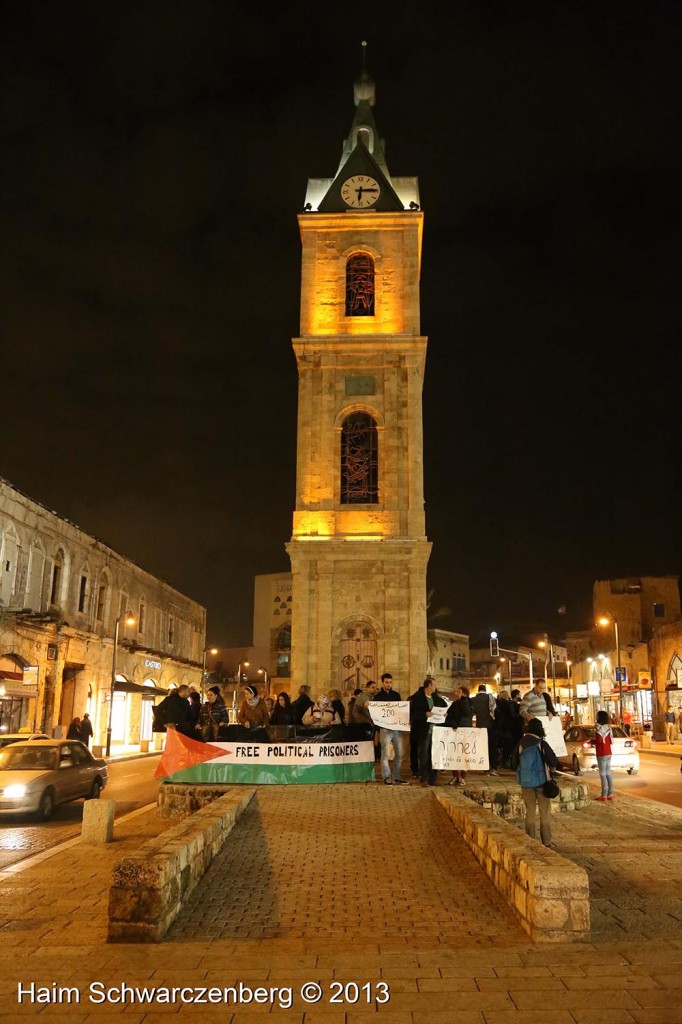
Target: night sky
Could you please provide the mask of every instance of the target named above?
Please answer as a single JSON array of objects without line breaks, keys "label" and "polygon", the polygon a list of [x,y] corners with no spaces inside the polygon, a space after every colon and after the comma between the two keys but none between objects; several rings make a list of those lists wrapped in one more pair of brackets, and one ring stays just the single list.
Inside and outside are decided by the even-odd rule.
[{"label": "night sky", "polygon": [[682,570],[679,503],[680,409],[677,356],[680,334],[682,17],[680,4],[616,0],[338,5],[294,3],[276,8],[214,0],[4,2],[0,27],[2,90],[0,281],[1,477],[208,607],[208,642],[228,645],[251,642],[253,574],[286,570],[295,484],[296,364],[289,340],[298,333],[300,246],[296,219],[309,177],[333,176],[354,114],[352,91],[364,37],[377,92],[375,115],[393,175],[418,175],[425,218],[421,329],[429,338],[424,403],[427,532],[434,545],[428,576],[434,625],[470,633],[473,641],[497,627],[507,640],[540,628],[555,636],[589,625],[593,580],[628,575],[670,575]]}]

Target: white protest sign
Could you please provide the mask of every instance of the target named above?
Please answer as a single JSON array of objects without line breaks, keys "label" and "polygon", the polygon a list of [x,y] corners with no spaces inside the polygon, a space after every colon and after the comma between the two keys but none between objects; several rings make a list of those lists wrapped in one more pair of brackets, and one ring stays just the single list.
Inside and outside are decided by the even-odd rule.
[{"label": "white protest sign", "polygon": [[488,729],[462,728],[456,729],[437,725],[433,729],[432,744],[432,765],[435,770],[456,770],[463,771],[470,770],[487,771],[489,767],[488,748]]},{"label": "white protest sign", "polygon": [[543,723],[545,734],[545,740],[559,758],[567,755],[567,751],[563,734],[563,729],[560,717],[556,714],[551,720],[543,718],[539,720]]},{"label": "white protest sign", "polygon": [[429,724],[434,725],[443,725],[449,706],[450,701],[446,706],[439,706],[433,705],[432,712],[428,719]]},{"label": "white protest sign", "polygon": [[410,706],[408,701],[385,702],[372,700],[367,705],[373,723],[376,727],[400,731],[410,731]]}]

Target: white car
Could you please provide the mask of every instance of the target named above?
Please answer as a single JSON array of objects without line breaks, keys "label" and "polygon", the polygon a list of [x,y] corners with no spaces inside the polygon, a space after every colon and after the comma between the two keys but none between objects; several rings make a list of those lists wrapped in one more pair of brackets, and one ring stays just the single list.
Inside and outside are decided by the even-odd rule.
[{"label": "white car", "polygon": [[58,804],[82,798],[97,799],[107,782],[108,770],[106,762],[101,758],[95,758],[87,747],[80,741],[47,739],[6,745],[0,752],[0,816],[19,814],[35,814],[39,820],[49,820]]},{"label": "white car", "polygon": [[20,742],[28,742],[38,740],[45,740],[50,738],[46,734],[35,732],[33,733],[12,733],[0,734],[0,749],[11,743]]},{"label": "white car", "polygon": [[[595,741],[595,727],[590,725],[570,726],[564,734],[567,754],[558,758],[561,765],[568,764],[576,776],[587,770],[598,770]],[[633,776],[639,772],[640,760],[637,741],[627,736],[621,727],[612,726],[613,739],[612,745],[611,768],[617,770],[623,769]]]}]

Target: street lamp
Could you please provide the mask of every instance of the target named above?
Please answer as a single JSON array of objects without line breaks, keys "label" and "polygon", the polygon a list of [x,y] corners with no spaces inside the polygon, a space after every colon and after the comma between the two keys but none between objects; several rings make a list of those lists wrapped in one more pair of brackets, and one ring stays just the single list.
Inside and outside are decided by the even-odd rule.
[{"label": "street lamp", "polygon": [[215,647],[204,648],[203,654],[202,669],[201,682],[200,686],[202,702],[205,700],[205,688],[206,666],[206,657],[209,652],[214,655],[218,653],[218,649]]},{"label": "street lamp", "polygon": [[236,684],[233,696],[232,708],[234,720],[236,723],[237,700],[237,696],[242,680],[242,666],[245,668],[249,667],[249,661],[240,662],[238,665],[238,670]]},{"label": "street lamp", "polygon": [[266,697],[270,695],[270,689],[269,676],[267,670],[263,667],[258,668],[258,674],[263,676],[263,681],[265,685],[265,695]]},{"label": "street lamp", "polygon": [[108,721],[108,725],[106,735],[106,757],[110,756],[111,750],[113,711],[114,697],[116,678],[116,668],[117,650],[119,635],[120,624],[122,620],[127,625],[135,625],[136,619],[130,611],[119,615],[115,621],[114,642],[113,646],[112,663]]},{"label": "street lamp", "polygon": [[623,703],[622,682],[623,684],[621,661],[621,655],[618,623],[615,617],[610,613],[599,617],[597,624],[603,627],[613,624],[615,637],[616,653],[616,678],[618,682],[619,692],[619,717],[621,725],[623,720]]}]

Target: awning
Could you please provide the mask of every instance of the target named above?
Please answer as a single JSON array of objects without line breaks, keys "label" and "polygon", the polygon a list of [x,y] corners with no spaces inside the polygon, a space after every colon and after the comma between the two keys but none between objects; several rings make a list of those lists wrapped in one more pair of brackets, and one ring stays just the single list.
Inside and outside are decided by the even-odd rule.
[{"label": "awning", "polygon": [[169,691],[156,686],[143,685],[117,679],[114,686],[115,691],[122,692],[139,694],[150,697],[157,696],[166,696]]}]

